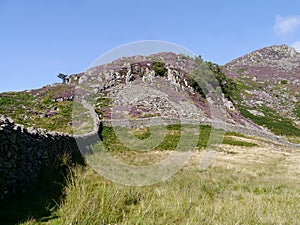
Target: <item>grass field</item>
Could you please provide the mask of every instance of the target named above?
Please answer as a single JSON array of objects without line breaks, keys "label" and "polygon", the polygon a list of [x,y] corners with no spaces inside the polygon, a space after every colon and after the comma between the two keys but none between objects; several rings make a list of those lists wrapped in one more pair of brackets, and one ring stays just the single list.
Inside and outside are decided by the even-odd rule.
[{"label": "grass field", "polygon": [[[226,133],[225,138],[212,165],[206,171],[199,171],[199,162],[203,157],[205,152],[199,143],[191,159],[184,168],[168,180],[153,185],[138,187],[127,186],[111,182],[100,176],[90,166],[75,165],[71,166],[66,155],[56,165],[59,171],[63,168],[70,172],[63,175],[53,174],[54,179],[49,181],[49,175],[42,177],[42,182],[38,187],[39,192],[33,192],[23,204],[18,208],[19,212],[11,212],[13,203],[9,203],[6,210],[1,210],[1,221],[9,221],[3,224],[15,224],[19,220],[20,224],[41,224],[45,225],[82,224],[199,224],[300,224],[300,152],[296,150],[262,140],[233,133]],[[175,126],[170,126],[164,139],[165,143],[151,151],[141,153],[122,148],[110,127],[105,129],[103,133],[108,151],[116,157],[133,165],[143,165],[156,162],[168,156],[179,131],[181,127]],[[134,130],[133,134],[142,140],[150,136],[148,128],[141,130]],[[57,190],[60,195],[46,196],[44,200],[39,199],[48,193],[56,183],[61,184]],[[202,128],[202,141],[209,131],[210,127],[200,127],[200,134]],[[10,212],[9,216],[17,218],[12,222],[4,215]]]}]

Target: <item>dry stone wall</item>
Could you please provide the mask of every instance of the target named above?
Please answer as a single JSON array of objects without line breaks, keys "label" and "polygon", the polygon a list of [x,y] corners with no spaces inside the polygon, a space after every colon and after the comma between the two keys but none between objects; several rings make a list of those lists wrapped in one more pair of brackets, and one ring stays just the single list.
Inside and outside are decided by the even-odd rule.
[{"label": "dry stone wall", "polygon": [[[96,113],[90,113],[94,123],[94,129],[88,133],[81,135],[72,135],[59,132],[49,131],[38,128],[36,129],[31,127],[26,129],[23,125],[15,124],[12,119],[0,115],[0,200],[5,198],[11,194],[26,192],[26,188],[39,177],[40,171],[43,166],[51,167],[53,165],[60,155],[67,154],[71,156],[73,162],[84,162],[83,155],[91,153],[88,146],[100,140],[102,125]],[[91,110],[89,105],[85,103],[84,106]]]},{"label": "dry stone wall", "polygon": [[30,128],[26,129],[21,125],[15,124],[11,119],[0,116],[0,194],[0,199],[4,199],[11,194],[26,192],[26,187],[31,183],[38,178],[40,170],[43,166],[51,166],[60,154],[67,153],[75,157],[80,156],[80,155],[75,138],[66,134],[62,133],[47,131],[43,129],[36,129]]}]

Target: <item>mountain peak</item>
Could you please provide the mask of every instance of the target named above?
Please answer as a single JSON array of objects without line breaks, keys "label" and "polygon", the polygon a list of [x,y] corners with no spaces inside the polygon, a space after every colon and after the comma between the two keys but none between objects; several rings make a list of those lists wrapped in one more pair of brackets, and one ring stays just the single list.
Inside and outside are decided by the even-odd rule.
[{"label": "mountain peak", "polygon": [[298,55],[297,51],[293,48],[285,44],[281,44],[283,45],[271,45],[273,46],[263,48],[256,51],[256,52],[267,53],[268,53],[268,56],[289,57],[294,57]]},{"label": "mountain peak", "polygon": [[236,68],[252,67],[275,68],[281,71],[285,72],[298,73],[300,72],[300,54],[293,48],[285,44],[281,45],[274,45],[256,50],[250,53],[236,59],[232,61],[224,66],[229,70],[238,69]]}]

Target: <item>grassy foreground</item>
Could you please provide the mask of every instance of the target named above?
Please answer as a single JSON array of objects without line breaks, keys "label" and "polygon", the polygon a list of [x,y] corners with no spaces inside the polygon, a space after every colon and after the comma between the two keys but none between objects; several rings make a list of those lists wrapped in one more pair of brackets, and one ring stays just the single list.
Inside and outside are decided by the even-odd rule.
[{"label": "grassy foreground", "polygon": [[[198,147],[189,163],[175,175],[168,180],[150,186],[136,187],[126,186],[114,183],[100,176],[89,166],[70,166],[65,159],[60,161],[69,166],[69,175],[65,177],[60,199],[55,198],[56,204],[48,205],[49,211],[48,215],[32,216],[25,218],[20,224],[27,225],[31,224],[38,225],[102,224],[300,224],[299,206],[300,198],[300,181],[299,172],[300,153],[295,150],[254,138],[227,132],[225,137],[226,143],[221,145],[219,154],[211,166],[205,171],[199,172],[199,161],[204,157],[199,140]],[[138,154],[121,147],[119,142],[114,138],[114,134],[110,128],[104,128],[104,138],[109,137],[106,146],[111,153],[127,162],[138,165],[164,158],[170,153],[168,149],[176,139],[179,127],[170,126],[162,145],[153,151]],[[142,139],[148,137],[149,132],[147,129],[134,131],[134,135]],[[204,137],[210,127],[202,127],[202,140],[206,140]]]},{"label": "grassy foreground", "polygon": [[300,194],[300,186],[287,180],[283,176],[261,177],[253,177],[220,167],[214,167],[205,172],[201,173],[195,168],[186,168],[168,181],[145,187],[131,187],[115,184],[103,179],[89,168],[85,169],[78,167],[73,170],[73,174],[68,180],[65,190],[66,196],[59,208],[54,213],[57,218],[44,223],[40,223],[34,219],[28,221],[22,224],[298,224],[300,220],[299,208]]}]

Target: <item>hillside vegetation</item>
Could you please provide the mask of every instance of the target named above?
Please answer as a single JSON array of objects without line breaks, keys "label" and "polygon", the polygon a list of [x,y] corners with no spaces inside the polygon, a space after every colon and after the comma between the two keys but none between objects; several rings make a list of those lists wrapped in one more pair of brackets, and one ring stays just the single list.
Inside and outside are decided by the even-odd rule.
[{"label": "hillside vegetation", "polygon": [[250,119],[257,124],[266,127],[275,134],[287,137],[289,141],[299,142],[300,126],[299,114],[300,100],[299,88],[300,82],[300,54],[290,47],[286,45],[280,45],[278,46],[272,46],[260,49],[238,58],[230,62],[223,67],[223,70],[226,75],[234,79],[237,84],[239,95],[236,95],[233,99],[242,115]]},{"label": "hillside vegetation", "polygon": [[[130,82],[155,74],[164,79],[173,75],[176,81],[174,85],[184,85],[184,78],[199,96],[189,93],[195,104],[205,114],[210,110],[205,99],[207,91],[203,89],[205,85],[198,85],[207,82],[203,77],[199,79],[193,68],[197,65],[202,72],[208,69],[212,72],[220,87],[225,98],[231,103],[232,107],[227,109],[229,119],[240,125],[244,123],[244,118],[250,119],[253,123],[266,128],[275,134],[286,137],[290,141],[298,143],[300,139],[300,110],[298,86],[300,82],[298,68],[290,65],[296,64],[294,52],[284,46],[272,46],[254,52],[233,61],[222,67],[210,62],[204,62],[201,57],[191,58],[181,55],[177,55],[170,53],[163,53],[144,58],[135,57],[117,60],[103,67],[99,66],[92,70],[91,77],[93,77],[93,73],[102,73],[107,77],[106,70],[116,70],[115,74],[104,84],[100,84],[95,109],[101,118],[110,118],[111,108],[115,103],[110,95],[111,87],[116,87],[123,82],[125,78],[115,78],[117,76],[124,76],[130,72],[130,77],[126,78]],[[84,74],[72,75],[65,79],[63,84],[54,84],[40,89],[20,92],[0,93],[0,114],[11,117],[14,121],[27,127],[32,126],[53,130],[72,133],[72,110],[76,84],[87,79]],[[138,107],[133,106],[128,115],[132,118],[145,118],[170,114],[170,109],[166,107],[164,102],[160,103],[162,108],[152,108],[154,103],[137,102]],[[291,67],[290,71],[280,69],[280,59]],[[178,65],[178,69],[173,69],[174,64]],[[257,56],[261,57],[255,61]],[[262,63],[265,61],[271,64]],[[290,64],[290,60],[295,64]],[[293,53],[284,53],[288,51]]]},{"label": "hillside vegetation", "polygon": [[72,132],[71,121],[73,103],[72,105],[72,98],[74,87],[64,84],[55,84],[55,85],[42,88],[37,90],[17,92],[0,93],[0,114],[10,117],[17,123],[22,124],[26,127],[33,126],[37,128],[42,128],[50,130],[65,132]]}]

